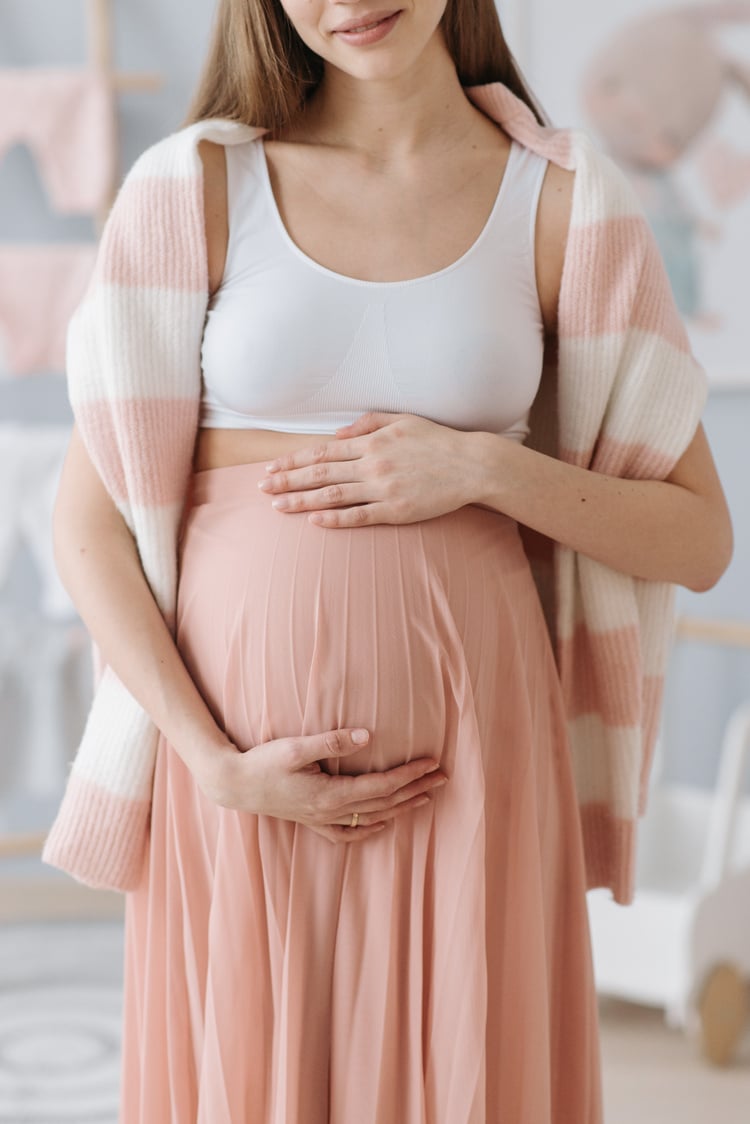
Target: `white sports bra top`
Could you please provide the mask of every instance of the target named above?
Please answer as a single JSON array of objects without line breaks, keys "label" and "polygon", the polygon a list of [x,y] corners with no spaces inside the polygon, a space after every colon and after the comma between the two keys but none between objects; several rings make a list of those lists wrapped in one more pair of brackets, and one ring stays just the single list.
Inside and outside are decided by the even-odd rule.
[{"label": "white sports bra top", "polygon": [[229,236],[224,278],[209,304],[202,345],[203,387],[199,425],[207,427],[248,428],[305,433],[330,433],[368,411],[409,412],[457,429],[490,431],[523,441],[528,432],[528,413],[541,379],[544,333],[534,269],[534,235],[537,204],[547,161],[513,141],[505,172],[489,218],[477,239],[458,260],[437,272],[405,281],[371,282],[335,273],[304,254],[287,233],[275,201],[261,139],[226,147]]}]

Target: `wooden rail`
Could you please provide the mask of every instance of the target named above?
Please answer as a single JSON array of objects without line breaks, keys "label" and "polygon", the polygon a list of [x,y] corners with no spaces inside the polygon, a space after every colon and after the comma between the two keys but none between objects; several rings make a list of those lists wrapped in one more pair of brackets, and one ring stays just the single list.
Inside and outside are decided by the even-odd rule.
[{"label": "wooden rail", "polygon": [[746,648],[750,649],[750,623],[716,619],[691,617],[684,615],[677,618],[675,630],[675,638],[682,641],[691,641],[724,646]]},{"label": "wooden rail", "polygon": [[[86,0],[87,12],[88,66],[104,75],[114,93],[154,92],[161,88],[163,81],[161,75],[142,72],[121,72],[116,70],[114,60],[114,28],[112,0]],[[115,174],[106,200],[95,217],[97,231],[101,233],[116,195],[117,187]]]},{"label": "wooden rail", "polygon": [[0,859],[7,859],[40,854],[47,834],[46,832],[31,833],[0,836]]}]

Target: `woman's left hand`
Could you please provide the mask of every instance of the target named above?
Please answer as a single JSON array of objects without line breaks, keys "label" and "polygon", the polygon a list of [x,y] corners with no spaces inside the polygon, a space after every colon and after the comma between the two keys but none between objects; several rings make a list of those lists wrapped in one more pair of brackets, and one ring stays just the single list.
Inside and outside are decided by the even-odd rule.
[{"label": "woman's left hand", "polygon": [[280,457],[266,466],[267,476],[258,486],[275,495],[273,503],[280,511],[309,512],[311,521],[326,527],[348,527],[382,523],[401,524],[430,519],[473,502],[473,469],[467,434],[412,414],[369,412],[351,424],[336,431],[333,440]]}]

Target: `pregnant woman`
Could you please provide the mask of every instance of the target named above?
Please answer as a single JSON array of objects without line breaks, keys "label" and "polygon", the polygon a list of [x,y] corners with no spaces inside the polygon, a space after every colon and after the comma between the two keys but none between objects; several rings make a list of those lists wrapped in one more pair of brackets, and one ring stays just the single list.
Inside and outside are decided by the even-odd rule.
[{"label": "pregnant woman", "polygon": [[99,688],[45,858],[85,881],[127,891],[122,1124],[602,1124],[598,1033],[585,890],[605,884],[623,904],[632,898],[633,823],[643,804],[675,583],[702,590],[716,582],[731,556],[730,521],[701,424],[705,379],[690,355],[653,243],[621,176],[582,136],[545,125],[512,62],[491,0],[409,0],[386,9],[358,0],[221,0],[214,42],[189,124],[145,153],[126,178],[104,234],[94,281],[69,330],[69,386],[76,422],[55,516],[58,567],[97,645]]}]

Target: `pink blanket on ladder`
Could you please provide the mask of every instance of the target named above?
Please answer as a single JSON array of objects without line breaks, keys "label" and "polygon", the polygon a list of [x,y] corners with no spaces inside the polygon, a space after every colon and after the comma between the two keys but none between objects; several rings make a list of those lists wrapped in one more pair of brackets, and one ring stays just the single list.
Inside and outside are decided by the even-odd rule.
[{"label": "pink blanket on ladder", "polygon": [[93,214],[107,203],[115,174],[115,145],[114,108],[111,88],[103,76],[94,71],[44,68],[0,69],[0,157],[16,143],[26,144],[34,156],[52,204],[61,213]]}]

